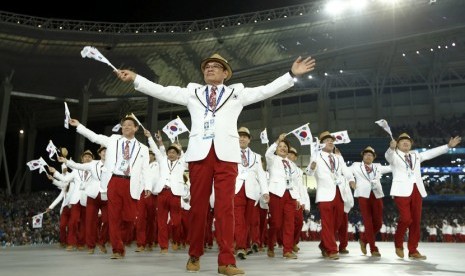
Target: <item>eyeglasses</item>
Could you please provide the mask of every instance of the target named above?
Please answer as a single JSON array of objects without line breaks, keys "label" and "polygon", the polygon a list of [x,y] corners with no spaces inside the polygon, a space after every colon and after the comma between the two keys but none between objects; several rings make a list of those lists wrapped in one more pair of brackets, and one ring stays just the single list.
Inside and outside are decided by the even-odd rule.
[{"label": "eyeglasses", "polygon": [[218,64],[207,64],[206,66],[205,64],[204,70],[213,69],[219,69],[223,70],[225,68],[222,65]]}]

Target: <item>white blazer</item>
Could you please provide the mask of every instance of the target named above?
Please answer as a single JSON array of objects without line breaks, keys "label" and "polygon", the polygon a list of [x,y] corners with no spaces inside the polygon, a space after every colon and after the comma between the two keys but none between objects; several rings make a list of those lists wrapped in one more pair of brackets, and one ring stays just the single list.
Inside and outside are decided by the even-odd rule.
[{"label": "white blazer", "polygon": [[58,183],[58,180],[54,179],[53,182],[55,185],[59,186],[59,188],[61,191],[59,195],[56,198],[49,206],[48,208],[50,209],[54,209],[57,204],[61,201],[62,203],[60,209],[60,214],[61,214],[63,209],[67,204],[66,196],[67,197],[66,187],[67,185],[63,183],[65,187],[61,187],[61,184]]},{"label": "white blazer", "polygon": [[78,170],[74,170],[64,175],[63,175],[57,171],[52,176],[62,182],[55,183],[57,182],[53,182],[53,184],[57,185],[59,187],[64,188],[69,185],[68,194],[66,205],[75,204],[79,203],[81,199],[81,194],[83,190],[83,186],[81,189],[82,180],[83,177],[79,175],[79,171]]},{"label": "white blazer", "polygon": [[108,200],[106,195],[107,191],[105,185],[101,183],[104,167],[104,163],[100,160],[93,160],[87,163],[77,163],[72,160],[67,160],[66,165],[75,170],[88,171],[90,179],[85,182],[85,194],[89,197],[95,199],[98,195],[100,191],[102,200]]},{"label": "white blazer", "polygon": [[152,186],[152,190],[151,190],[154,195],[158,194],[155,192],[156,188],[160,175],[159,163],[156,159],[154,162],[149,163],[149,176],[150,182]]},{"label": "white blazer", "polygon": [[150,148],[155,155],[157,161],[159,165],[159,170],[160,174],[158,180],[154,189],[154,193],[156,194],[160,193],[163,189],[165,185],[170,187],[172,194],[176,196],[182,196],[184,193],[184,181],[183,176],[184,172],[187,168],[184,155],[181,155],[179,159],[175,161],[171,162],[168,158],[166,154],[164,154],[159,150],[154,141],[153,138],[149,138],[148,141]]},{"label": "white blazer", "polygon": [[321,151],[319,155],[315,159],[316,165],[315,170],[311,170],[311,166],[312,162],[310,162],[307,168],[307,173],[310,175],[314,175],[317,183],[316,199],[315,203],[322,202],[326,202],[333,201],[336,195],[336,188],[337,184],[341,185],[339,188],[341,195],[343,201],[346,202],[348,199],[347,194],[343,192],[345,188],[343,185],[346,185],[345,181],[355,181],[351,171],[348,169],[342,156],[333,154],[335,162],[335,171],[338,175],[337,179],[340,181],[336,181],[335,175],[331,171],[329,164],[329,153]]},{"label": "white blazer", "polygon": [[235,190],[235,195],[239,192],[244,184],[245,182],[245,191],[246,197],[253,200],[258,201],[262,195],[269,193],[267,181],[265,171],[263,170],[261,156],[248,148],[244,150],[248,160],[248,166],[244,167],[241,162],[238,165],[238,175],[236,179]]},{"label": "white blazer", "polygon": [[304,209],[308,211],[310,211],[311,207],[310,202],[310,198],[308,193],[307,188],[304,184],[303,177],[303,171],[295,164],[298,174],[300,181],[299,187],[300,197],[299,202],[304,205]]},{"label": "white blazer", "polygon": [[[130,193],[132,198],[138,200],[140,199],[140,195],[143,190],[147,190],[151,191],[151,184],[149,174],[149,156],[148,147],[142,144],[136,140],[135,142],[133,154],[131,158],[130,167],[131,176],[130,179]],[[80,124],[77,128],[77,132],[93,142],[107,147],[105,162],[104,164],[105,170],[102,176],[102,186],[105,191],[108,186],[108,184],[117,165],[117,152],[121,147],[123,136],[119,135],[113,135],[109,137],[104,135],[99,135],[88,129],[84,125]]]},{"label": "white blazer", "polygon": [[405,153],[404,153],[397,149],[393,150],[389,148],[388,149],[385,154],[385,159],[389,162],[392,169],[393,178],[390,193],[391,196],[407,197],[411,195],[415,184],[416,184],[419,191],[422,197],[426,197],[427,194],[422,180],[420,166],[423,161],[431,159],[448,152],[449,148],[446,144],[420,153],[413,151],[409,152],[413,168],[413,174],[411,169],[408,169],[407,162],[405,159]]},{"label": "white blazer", "polygon": [[[287,73],[266,85],[253,88],[246,88],[241,84],[236,84],[229,86],[224,86],[224,92],[217,106],[215,118],[214,139],[203,139],[205,114],[207,110],[207,118],[210,118],[212,114],[211,109],[207,109],[207,103],[206,98],[208,86],[192,83],[188,84],[187,88],[172,86],[165,87],[152,82],[141,76],[137,75],[134,82],[135,89],[150,96],[169,102],[186,106],[191,116],[192,123],[188,147],[186,154],[186,162],[202,160],[207,156],[213,142],[215,145],[215,151],[216,155],[220,160],[225,161],[239,163],[241,162],[239,140],[239,136],[237,132],[237,120],[243,107],[257,102],[273,96],[293,86],[294,82],[289,73]],[[222,93],[218,91],[218,96]]]},{"label": "white blazer", "polygon": [[358,197],[369,198],[372,190],[377,199],[385,197],[381,185],[380,179],[382,175],[391,172],[391,166],[384,166],[379,163],[372,163],[372,173],[368,174],[365,167],[363,162],[354,162],[350,168],[355,178],[356,184],[356,188],[354,192],[354,197]]},{"label": "white blazer", "polygon": [[[269,192],[281,197],[283,196],[287,188],[286,182],[289,177],[290,185],[289,183],[290,188],[288,189],[290,194],[293,199],[300,200],[300,186],[302,180],[299,175],[298,168],[293,162],[287,159],[274,154],[278,145],[274,142],[267,150],[265,155],[267,162],[267,166],[269,174]],[[283,160],[287,160],[290,166],[290,176],[286,175],[286,171],[283,164]]]}]

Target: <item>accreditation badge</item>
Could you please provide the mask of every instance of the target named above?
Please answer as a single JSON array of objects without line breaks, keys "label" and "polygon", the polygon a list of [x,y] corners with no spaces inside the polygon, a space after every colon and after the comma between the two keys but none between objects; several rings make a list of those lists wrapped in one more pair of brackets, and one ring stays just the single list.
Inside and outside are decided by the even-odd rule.
[{"label": "accreditation badge", "polygon": [[127,169],[129,165],[129,160],[125,160],[123,159],[120,164],[119,166],[119,170],[123,172],[127,171]]},{"label": "accreditation badge", "polygon": [[213,139],[215,136],[215,119],[212,117],[207,116],[204,121],[204,129],[203,138],[204,140],[209,139]]}]

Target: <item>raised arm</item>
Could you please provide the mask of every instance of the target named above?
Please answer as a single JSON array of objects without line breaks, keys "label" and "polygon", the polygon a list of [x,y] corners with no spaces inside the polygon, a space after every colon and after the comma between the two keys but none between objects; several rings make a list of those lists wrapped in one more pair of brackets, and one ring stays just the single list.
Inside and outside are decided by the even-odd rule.
[{"label": "raised arm", "polygon": [[75,126],[78,133],[82,135],[89,140],[94,143],[95,143],[108,147],[108,146],[110,139],[108,136],[102,135],[97,134],[92,131],[88,129],[77,120],[75,119],[70,119],[69,123],[71,124],[69,125]]},{"label": "raised arm", "polygon": [[144,135],[148,138],[149,149],[155,154],[156,160],[156,161],[160,162],[166,154],[164,156],[157,146],[149,130],[145,129],[144,131]]}]

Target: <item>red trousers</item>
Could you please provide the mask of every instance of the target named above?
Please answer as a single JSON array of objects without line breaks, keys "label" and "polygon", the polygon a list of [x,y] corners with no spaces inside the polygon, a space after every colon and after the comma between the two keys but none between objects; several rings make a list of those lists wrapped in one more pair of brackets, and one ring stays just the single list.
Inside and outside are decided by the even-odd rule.
[{"label": "red trousers", "polygon": [[409,228],[408,246],[409,254],[412,254],[418,252],[417,249],[420,238],[420,227],[422,207],[422,198],[415,183],[414,183],[414,187],[411,195],[407,197],[394,197],[394,201],[397,207],[399,213],[398,224],[396,232],[394,237],[395,247],[398,248],[403,248],[403,242],[405,233]]},{"label": "red trousers", "polygon": [[59,229],[60,227],[60,232],[59,236],[60,244],[65,245],[69,244],[67,239],[68,233],[68,227],[69,221],[71,214],[71,210],[69,207],[65,206],[64,206],[61,213],[60,218],[60,224]]},{"label": "red trousers", "polygon": [[181,244],[185,245],[190,243],[188,237],[189,225],[188,227],[189,210],[182,209],[181,212],[181,230],[182,228],[181,234],[182,232],[181,239]]},{"label": "red trousers", "polygon": [[[102,213],[102,217],[108,216],[107,211],[107,201],[101,200],[101,196],[99,192],[95,199],[87,196],[86,216],[86,244],[88,248],[95,248],[98,237],[98,230],[100,226],[98,223],[98,212],[100,209]],[[103,234],[105,233],[100,233]]]},{"label": "red trousers", "polygon": [[213,245],[213,226],[214,214],[214,210],[210,208],[209,209],[207,215],[207,217],[205,227],[205,233],[204,246],[207,247],[207,245],[210,249]]},{"label": "red trousers", "polygon": [[137,210],[137,200],[133,199],[130,194],[130,180],[113,176],[110,180],[108,186],[108,208],[109,228],[110,240],[112,247],[114,253],[119,253],[123,255],[125,254],[125,249],[124,247],[123,238],[127,238],[131,235],[134,228],[134,224]]},{"label": "red trousers", "polygon": [[207,213],[209,206],[209,200],[212,190],[212,184],[214,185],[215,195],[215,202],[214,206],[215,214],[215,228],[217,240],[219,247],[218,264],[223,266],[236,263],[234,255],[234,205],[235,183],[238,172],[236,163],[222,161],[218,159],[215,152],[213,143],[207,156],[202,160],[189,163],[189,169],[191,181],[191,205],[189,221],[190,231],[190,242],[189,255],[196,257],[202,256],[204,252],[203,246]]},{"label": "red trousers", "polygon": [[294,225],[294,244],[296,245],[299,243],[303,225],[303,208],[300,208],[295,210]]},{"label": "red trousers", "polygon": [[363,220],[363,223],[365,227],[365,232],[364,239],[362,239],[362,243],[369,244],[371,253],[378,250],[375,244],[377,234],[380,230],[382,225],[383,217],[383,198],[377,199],[372,191],[369,198],[365,198],[361,197],[358,198],[359,205]]},{"label": "red trousers", "polygon": [[340,251],[347,248],[348,242],[348,213],[346,213],[344,212],[342,220],[339,227],[337,231],[337,235],[339,242],[339,251]]},{"label": "red trousers", "polygon": [[268,209],[263,209],[259,207],[259,221],[260,219],[259,226],[259,234],[260,240],[259,245],[261,248],[265,245],[263,244],[267,244],[267,238],[268,228],[267,230],[268,222],[267,216],[268,214]]},{"label": "red trousers", "polygon": [[245,183],[240,190],[235,196],[234,201],[234,211],[235,225],[234,234],[236,245],[236,249],[245,249],[250,248],[251,245],[250,240],[258,244],[260,239],[259,238],[259,213],[258,206],[255,206],[255,201],[247,197],[245,191]]},{"label": "red trousers", "polygon": [[437,240],[437,239],[436,235],[429,235],[428,237],[428,241],[431,242],[436,242]]},{"label": "red trousers", "polygon": [[156,222],[157,223],[155,219],[156,213],[154,201],[155,201],[155,196],[151,195],[146,198],[145,195],[145,191],[142,191],[140,199],[137,203],[137,208],[136,231],[136,240],[137,246],[141,246],[144,247],[153,243],[154,239],[154,235]]},{"label": "red trousers", "polygon": [[170,189],[164,189],[157,195],[158,207],[158,212],[157,216],[158,226],[158,242],[161,249],[167,249],[169,245],[168,217],[168,212],[170,216],[170,223],[172,231],[172,240],[173,244],[179,244],[181,240],[181,200],[180,196],[173,195]]},{"label": "red trousers", "polygon": [[337,186],[335,198],[331,201],[325,202],[319,202],[318,207],[320,211],[321,221],[322,228],[320,234],[321,240],[320,247],[324,249],[328,254],[334,254],[338,253],[338,248],[336,243],[335,234],[339,228],[343,218],[344,218],[344,210],[343,201],[338,187]]},{"label": "red trousers", "polygon": [[78,244],[78,236],[79,224],[80,218],[81,206],[78,202],[77,204],[72,204],[70,210],[70,216],[68,222],[68,236],[67,240],[69,245],[73,246],[77,246]]},{"label": "red trousers", "polygon": [[297,205],[296,200],[291,197],[289,191],[285,191],[282,197],[280,197],[274,194],[270,193],[269,211],[270,213],[270,225],[268,239],[268,249],[273,250],[276,242],[278,233],[282,233],[283,254],[292,252],[293,247],[294,243],[294,223],[295,212]]}]

